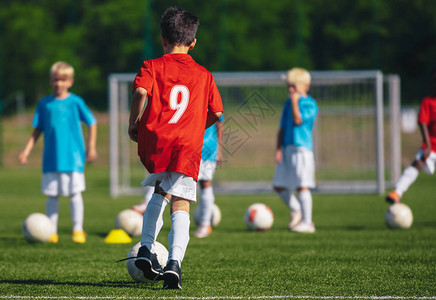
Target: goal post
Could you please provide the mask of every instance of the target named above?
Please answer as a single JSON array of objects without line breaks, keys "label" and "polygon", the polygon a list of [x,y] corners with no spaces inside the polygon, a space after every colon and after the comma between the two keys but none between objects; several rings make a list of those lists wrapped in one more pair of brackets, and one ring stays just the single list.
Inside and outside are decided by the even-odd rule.
[{"label": "goal post", "polygon": [[[399,122],[400,108],[400,81],[397,75],[384,76],[379,70],[367,71],[311,71],[312,81],[310,93],[318,103],[319,111],[314,130],[314,149],[317,186],[314,191],[321,193],[384,193],[386,188],[393,185],[401,172],[401,139]],[[273,156],[282,107],[287,97],[287,90],[284,83],[285,70],[271,72],[214,72],[213,76],[220,91],[224,106],[223,164],[217,168],[214,178],[214,188],[217,193],[272,193],[272,179],[275,167]],[[129,140],[127,133],[131,88],[135,74],[110,74],[109,79],[110,133],[110,191],[112,196],[127,194],[140,194],[144,192],[140,183],[147,173],[140,163],[136,153],[136,144]]]}]

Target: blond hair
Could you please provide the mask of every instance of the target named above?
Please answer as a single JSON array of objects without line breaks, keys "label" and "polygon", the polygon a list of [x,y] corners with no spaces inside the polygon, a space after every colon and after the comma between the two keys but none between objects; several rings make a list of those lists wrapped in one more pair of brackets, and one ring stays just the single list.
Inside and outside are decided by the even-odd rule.
[{"label": "blond hair", "polygon": [[51,66],[50,71],[50,76],[52,76],[55,74],[57,74],[61,76],[65,76],[72,79],[73,77],[74,79],[74,69],[71,65],[67,63],[62,61],[58,61]]},{"label": "blond hair", "polygon": [[286,80],[288,84],[293,84],[297,83],[310,84],[311,82],[311,77],[310,73],[306,70],[302,68],[292,68],[292,69],[288,71],[286,76]]}]

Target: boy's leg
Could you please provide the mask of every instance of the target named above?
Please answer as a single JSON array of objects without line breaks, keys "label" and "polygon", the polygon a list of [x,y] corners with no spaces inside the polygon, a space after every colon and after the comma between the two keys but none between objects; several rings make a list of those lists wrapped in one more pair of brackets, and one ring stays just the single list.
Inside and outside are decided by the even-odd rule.
[{"label": "boy's leg", "polygon": [[52,224],[52,232],[53,234],[57,234],[58,217],[59,217],[58,207],[59,207],[58,201],[58,197],[56,196],[48,196],[46,203],[46,214],[50,220]]},{"label": "boy's leg", "polygon": [[213,212],[213,207],[215,199],[213,191],[212,182],[208,180],[209,181],[200,181],[200,192],[199,199],[200,201],[198,206],[200,218],[199,221],[198,228],[195,233],[195,236],[201,238],[207,237],[212,232],[212,228],[211,223]]},{"label": "boy's leg", "polygon": [[416,180],[419,174],[420,167],[419,169],[418,161],[417,163],[416,161],[411,165],[410,165],[404,169],[402,174],[397,182],[394,190],[389,193],[386,197],[386,201],[389,203],[396,203],[400,202],[402,196]]},{"label": "boy's leg", "polygon": [[144,198],[142,202],[131,207],[131,209],[143,215],[149,202],[151,198],[154,193],[154,188],[149,186],[147,186],[145,191]]},{"label": "boy's leg", "polygon": [[169,172],[162,182],[161,186],[166,193],[166,197],[171,201],[171,230],[168,237],[169,241],[169,258],[163,274],[164,284],[164,289],[181,289],[181,271],[180,266],[185,254],[189,240],[189,233],[190,219],[189,215],[190,207],[190,203],[196,202],[196,182],[193,178],[177,172]]},{"label": "boy's leg", "polygon": [[77,243],[86,243],[86,235],[83,229],[84,215],[84,207],[82,195],[80,192],[74,194],[70,196],[70,209],[71,217],[73,225],[73,233],[72,240]]},{"label": "boy's leg", "polygon": [[406,192],[412,183],[414,183],[417,178],[419,174],[419,170],[415,167],[411,165],[405,168],[401,176],[396,185],[396,190],[400,195],[401,196]]},{"label": "boy's leg", "polygon": [[288,225],[289,229],[291,229],[298,224],[301,220],[302,216],[300,203],[293,193],[289,189],[281,187],[276,187],[275,185],[274,189],[277,193],[282,201],[290,208],[290,221]]},{"label": "boy's leg", "polygon": [[434,174],[436,161],[436,152],[431,152],[427,159],[423,160],[424,150],[420,149],[415,156],[415,160],[409,166],[404,169],[402,174],[396,184],[395,189],[390,192],[386,197],[386,201],[390,203],[396,203],[400,202],[402,196],[416,180],[421,170],[430,175]]},{"label": "boy's leg", "polygon": [[301,206],[298,200],[295,196],[293,192],[290,192],[290,190],[286,188],[276,187],[274,187],[274,189],[277,193],[282,201],[292,210],[294,211],[301,210]]},{"label": "boy's leg", "polygon": [[143,219],[143,225],[141,237],[141,246],[146,246],[150,251],[163,225],[163,213],[165,208],[169,201],[165,197],[160,194],[155,193],[150,200],[146,209]]},{"label": "boy's leg", "polygon": [[169,196],[172,197],[171,206],[171,229],[168,236],[169,248],[169,254],[167,266],[165,267],[163,276],[164,280],[164,289],[181,289],[181,262],[182,262],[190,239],[189,235],[190,219],[189,211],[190,207],[190,202],[187,200],[179,197]]},{"label": "boy's leg", "polygon": [[137,258],[135,261],[136,266],[143,271],[145,277],[150,280],[161,280],[163,271],[157,260],[156,254],[154,252],[153,246],[160,231],[163,225],[163,213],[168,202],[168,200],[162,194],[161,188],[159,186],[159,182],[156,182],[155,192],[152,196],[145,211],[143,219],[143,225],[141,237],[141,246],[138,252]]},{"label": "boy's leg", "polygon": [[77,193],[70,196],[70,209],[71,217],[73,225],[73,231],[83,231],[84,213],[84,207],[82,195],[81,193]]},{"label": "boy's leg", "polygon": [[312,224],[312,196],[310,190],[306,188],[303,188],[298,190],[298,196],[302,209],[302,220],[308,224]]},{"label": "boy's leg", "polygon": [[300,202],[302,210],[302,221],[294,227],[290,229],[293,230],[291,231],[306,233],[314,233],[315,231],[315,227],[312,221],[312,196],[310,190],[307,188],[299,188],[298,191],[298,198]]},{"label": "boy's leg", "polygon": [[168,260],[177,260],[180,266],[184,257],[190,237],[189,238],[190,217],[189,212],[190,204],[188,200],[180,198],[174,197],[171,203],[171,230],[168,237],[169,241],[169,256]]}]

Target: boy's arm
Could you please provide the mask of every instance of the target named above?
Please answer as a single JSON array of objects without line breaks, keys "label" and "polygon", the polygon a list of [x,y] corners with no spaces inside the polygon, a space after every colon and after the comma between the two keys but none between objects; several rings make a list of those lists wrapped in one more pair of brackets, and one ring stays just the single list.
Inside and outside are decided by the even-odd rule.
[{"label": "boy's arm", "polygon": [[302,124],[302,119],[298,103],[300,98],[299,94],[296,92],[292,92],[290,96],[291,100],[292,110],[293,120],[295,125],[299,125]]},{"label": "boy's arm", "polygon": [[282,159],[282,144],[284,132],[283,129],[280,129],[277,136],[277,142],[275,156],[275,162],[277,163],[281,163]]},{"label": "boy's arm", "polygon": [[218,121],[218,122],[215,123],[217,131],[217,137],[218,141],[217,148],[217,164],[220,164],[222,161],[222,155],[221,148],[223,136],[223,122]]},{"label": "boy's arm", "polygon": [[207,116],[206,124],[206,128],[209,128],[211,126],[222,116],[223,112],[219,112],[213,113],[215,112],[208,111]]},{"label": "boy's arm", "polygon": [[147,90],[141,87],[137,87],[134,92],[131,104],[131,108],[129,120],[129,124],[128,133],[131,140],[135,142],[138,142],[137,137],[138,139],[138,127],[140,119],[140,115],[144,106],[147,96]]},{"label": "boy's arm", "polygon": [[424,153],[422,157],[423,162],[424,161],[427,159],[431,152],[432,147],[431,145],[428,128],[427,124],[419,122],[419,126],[423,141],[426,145],[426,149],[424,149]]},{"label": "boy's arm", "polygon": [[95,122],[93,125],[89,126],[88,131],[88,148],[86,152],[86,161],[89,163],[94,162],[97,158],[98,157],[96,149],[97,131],[97,125]]},{"label": "boy's arm", "polygon": [[42,132],[40,129],[35,128],[32,133],[22,152],[19,155],[19,160],[21,164],[27,164],[28,160],[27,159],[37,141],[39,137]]}]

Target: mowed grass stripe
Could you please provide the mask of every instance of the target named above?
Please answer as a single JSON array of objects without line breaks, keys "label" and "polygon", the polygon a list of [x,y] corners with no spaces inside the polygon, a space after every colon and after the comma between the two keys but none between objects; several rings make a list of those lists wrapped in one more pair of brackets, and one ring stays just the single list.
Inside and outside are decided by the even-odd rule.
[{"label": "mowed grass stripe", "polygon": [[85,299],[83,300],[115,299],[164,299],[162,300],[169,299],[204,300],[227,299],[231,300],[235,299],[357,299],[390,300],[414,299],[415,300],[427,300],[436,299],[436,297],[424,297],[412,296],[408,297],[396,296],[304,296],[288,295],[266,296],[234,297],[236,296],[217,296],[195,297],[185,297],[181,296],[171,297],[130,297],[126,296],[122,297],[109,297],[111,296],[102,297],[94,296],[96,297],[88,296],[90,297],[82,296],[75,297],[67,296],[59,296],[55,297],[49,296],[22,296],[10,295],[4,296],[0,295],[0,299]]}]

